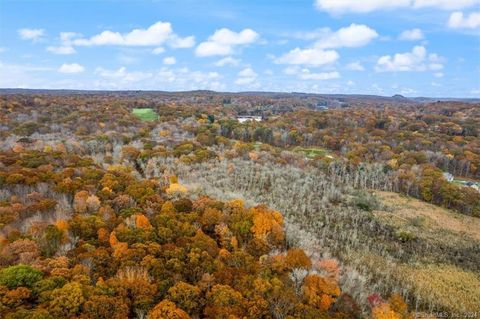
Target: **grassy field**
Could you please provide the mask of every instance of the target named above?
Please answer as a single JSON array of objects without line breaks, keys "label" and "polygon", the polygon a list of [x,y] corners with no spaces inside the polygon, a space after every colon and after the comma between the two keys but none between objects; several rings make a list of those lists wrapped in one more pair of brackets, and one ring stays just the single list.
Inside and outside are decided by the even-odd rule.
[{"label": "grassy field", "polygon": [[[410,248],[413,254],[419,254],[414,258],[398,262],[391,275],[399,281],[406,283],[419,295],[425,296],[423,300],[426,304],[439,304],[447,310],[463,313],[470,311],[480,311],[480,274],[478,270],[478,249],[476,249],[480,243],[480,219],[456,213],[446,209],[394,193],[386,192],[376,192],[376,196],[388,209],[374,211],[374,215],[382,223],[397,230],[397,234],[403,235],[402,239],[408,238]],[[386,263],[383,256],[376,256],[377,264]],[[421,252],[420,245],[428,248]]]},{"label": "grassy field", "polygon": [[330,155],[328,151],[322,148],[308,148],[296,147],[291,151],[298,153],[303,153],[307,158],[312,159],[318,157],[323,157],[328,156]]},{"label": "grassy field", "polygon": [[154,121],[158,119],[158,114],[151,108],[134,108],[132,112],[132,114],[133,114],[143,121]]}]

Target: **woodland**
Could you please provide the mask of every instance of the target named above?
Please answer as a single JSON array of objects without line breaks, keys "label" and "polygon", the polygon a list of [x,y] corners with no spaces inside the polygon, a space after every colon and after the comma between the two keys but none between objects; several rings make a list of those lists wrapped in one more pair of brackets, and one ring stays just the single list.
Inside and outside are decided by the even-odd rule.
[{"label": "woodland", "polygon": [[[0,93],[0,317],[8,319],[47,319],[66,318],[99,319],[270,318],[274,319],[369,318],[378,319],[445,318],[445,314],[479,315],[480,303],[480,104],[469,101],[425,101],[367,96],[329,96],[308,94],[185,92],[12,92]],[[238,122],[238,115],[261,116],[261,121]]]}]

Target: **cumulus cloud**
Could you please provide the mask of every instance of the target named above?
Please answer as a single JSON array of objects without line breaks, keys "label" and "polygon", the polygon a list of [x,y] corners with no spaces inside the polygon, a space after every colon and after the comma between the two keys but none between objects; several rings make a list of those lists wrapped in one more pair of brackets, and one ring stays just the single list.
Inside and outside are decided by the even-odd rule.
[{"label": "cumulus cloud", "polygon": [[399,36],[399,39],[402,40],[406,40],[411,41],[420,40],[424,38],[424,36],[422,30],[418,28],[416,28],[414,29],[406,30],[402,32]]},{"label": "cumulus cloud", "polygon": [[251,29],[245,29],[239,32],[235,32],[230,30],[226,28],[221,28],[223,29],[216,30],[213,35],[210,36],[207,41],[200,43],[197,47],[195,51],[196,55],[202,57],[220,55],[228,55],[232,54],[237,46],[250,44],[256,42],[259,38],[259,34]]},{"label": "cumulus cloud", "polygon": [[298,77],[299,79],[304,80],[328,80],[340,78],[340,73],[336,71],[326,72],[312,72],[307,68],[300,68],[297,66],[293,66],[295,67],[290,67],[286,68],[283,72],[288,75],[293,75]]},{"label": "cumulus cloud", "polygon": [[123,33],[106,30],[89,38],[78,38],[73,40],[73,44],[77,46],[99,46],[106,45],[129,46],[158,46],[166,43],[170,46],[176,48],[182,48],[191,47],[196,43],[193,36],[182,38],[175,34],[170,23],[159,21],[145,29],[140,28],[129,31],[131,32]]},{"label": "cumulus cloud", "polygon": [[215,62],[215,66],[219,66],[220,67],[227,65],[232,65],[234,66],[238,65],[241,61],[240,59],[236,59],[232,57],[226,57],[219,60],[220,61]]},{"label": "cumulus cloud", "polygon": [[350,26],[342,28],[334,32],[327,30],[324,34],[320,36],[319,40],[315,43],[315,47],[320,48],[360,47],[365,45],[375,38],[378,37],[378,33],[373,29],[365,25],[350,24]]},{"label": "cumulus cloud", "polygon": [[327,72],[311,73],[308,69],[304,69],[299,75],[301,79],[306,80],[327,80],[340,78],[340,74],[337,71]]},{"label": "cumulus cloud", "polygon": [[380,57],[377,62],[375,69],[378,72],[400,72],[415,71],[420,72],[429,70],[436,71],[443,69],[443,58],[434,53],[432,54],[427,54],[427,50],[422,46],[415,46],[411,52],[402,53],[398,53],[393,56],[387,55]]},{"label": "cumulus cloud", "polygon": [[84,72],[85,68],[81,65],[77,63],[68,64],[66,63],[64,64],[60,65],[62,66],[57,70],[61,73],[65,73],[72,74]]},{"label": "cumulus cloud", "polygon": [[450,28],[459,29],[475,29],[480,28],[480,12],[473,12],[468,15],[464,16],[463,12],[462,12],[456,11],[458,12],[453,12],[450,16],[447,24]]},{"label": "cumulus cloud", "polygon": [[412,9],[433,8],[444,10],[456,10],[470,7],[480,4],[479,0],[412,0],[364,0],[360,1],[356,0],[316,0],[315,5],[318,10],[325,11],[335,14],[348,12],[363,13],[367,13],[380,10],[390,10],[400,8]]},{"label": "cumulus cloud", "polygon": [[275,59],[274,62],[278,64],[306,65],[313,66],[320,66],[330,64],[338,60],[340,55],[334,50],[325,50],[318,48],[309,48],[305,49],[295,48],[287,53]]},{"label": "cumulus cloud", "polygon": [[378,33],[373,29],[365,25],[353,24],[349,26],[341,28],[336,31],[332,31],[330,28],[322,28],[306,32],[298,32],[291,34],[292,37],[307,40],[316,40],[315,45],[318,48],[329,48],[352,47],[358,47],[366,45],[372,40],[378,37]]},{"label": "cumulus cloud", "polygon": [[413,0],[413,8],[436,8],[444,10],[452,10],[465,8],[475,6],[480,4],[480,0],[423,0]]},{"label": "cumulus cloud", "polygon": [[163,64],[168,65],[172,65],[176,64],[176,58],[172,56],[168,57],[165,57],[163,60]]},{"label": "cumulus cloud", "polygon": [[76,52],[75,48],[73,46],[73,40],[81,36],[81,34],[73,32],[61,32],[59,36],[59,37],[61,44],[57,46],[49,46],[45,49],[49,52],[60,55],[66,55],[75,54]]},{"label": "cumulus cloud", "polygon": [[17,30],[17,31],[21,39],[26,40],[38,41],[39,40],[45,35],[45,30],[43,29],[37,29],[24,28]]},{"label": "cumulus cloud", "polygon": [[348,70],[355,71],[364,71],[365,69],[363,65],[359,62],[353,62],[348,64],[344,67]]},{"label": "cumulus cloud", "polygon": [[318,66],[330,64],[338,60],[340,56],[336,51],[331,49],[347,47],[346,48],[360,47],[366,45],[379,35],[376,31],[365,25],[351,24],[350,26],[338,29],[337,31],[333,31],[329,28],[325,28],[302,34],[296,34],[296,37],[302,37],[306,39],[312,39],[316,40],[311,47],[302,49],[298,47],[279,57],[273,61],[279,64],[286,64],[312,66]]},{"label": "cumulus cloud", "polygon": [[177,37],[179,36],[174,36],[170,41],[170,46],[173,48],[190,48],[194,46],[195,44],[195,38],[194,36],[190,36],[183,38]]},{"label": "cumulus cloud", "polygon": [[257,74],[253,69],[249,68],[245,68],[238,73],[238,77],[236,81],[235,80],[235,84],[240,85],[249,85],[253,84],[256,80],[258,75]]}]

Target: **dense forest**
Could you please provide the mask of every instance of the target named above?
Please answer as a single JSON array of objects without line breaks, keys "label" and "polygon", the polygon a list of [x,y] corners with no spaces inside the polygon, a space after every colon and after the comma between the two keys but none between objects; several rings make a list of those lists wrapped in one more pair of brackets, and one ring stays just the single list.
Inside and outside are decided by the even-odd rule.
[{"label": "dense forest", "polygon": [[[0,94],[0,318],[89,318],[348,318],[403,319],[440,312],[461,313],[480,311],[480,227],[480,104],[450,101],[421,103],[415,100],[367,97],[335,97],[294,94],[225,94],[203,91],[183,93],[127,92],[29,92]],[[258,115],[263,120],[239,122],[237,116]],[[440,227],[439,216],[453,221]]]}]

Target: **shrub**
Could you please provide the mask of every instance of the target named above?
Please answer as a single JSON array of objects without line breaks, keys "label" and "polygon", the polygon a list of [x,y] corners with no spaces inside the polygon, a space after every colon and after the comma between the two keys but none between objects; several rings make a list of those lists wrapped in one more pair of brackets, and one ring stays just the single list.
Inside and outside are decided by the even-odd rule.
[{"label": "shrub", "polygon": [[366,192],[361,192],[355,196],[353,200],[353,204],[358,208],[362,210],[370,212],[370,211],[375,210],[380,208],[380,205],[377,198],[373,195]]},{"label": "shrub", "polygon": [[43,278],[43,273],[36,269],[27,265],[14,265],[1,270],[0,275],[0,284],[6,286],[10,289],[14,289],[21,286],[30,287],[35,283]]}]

